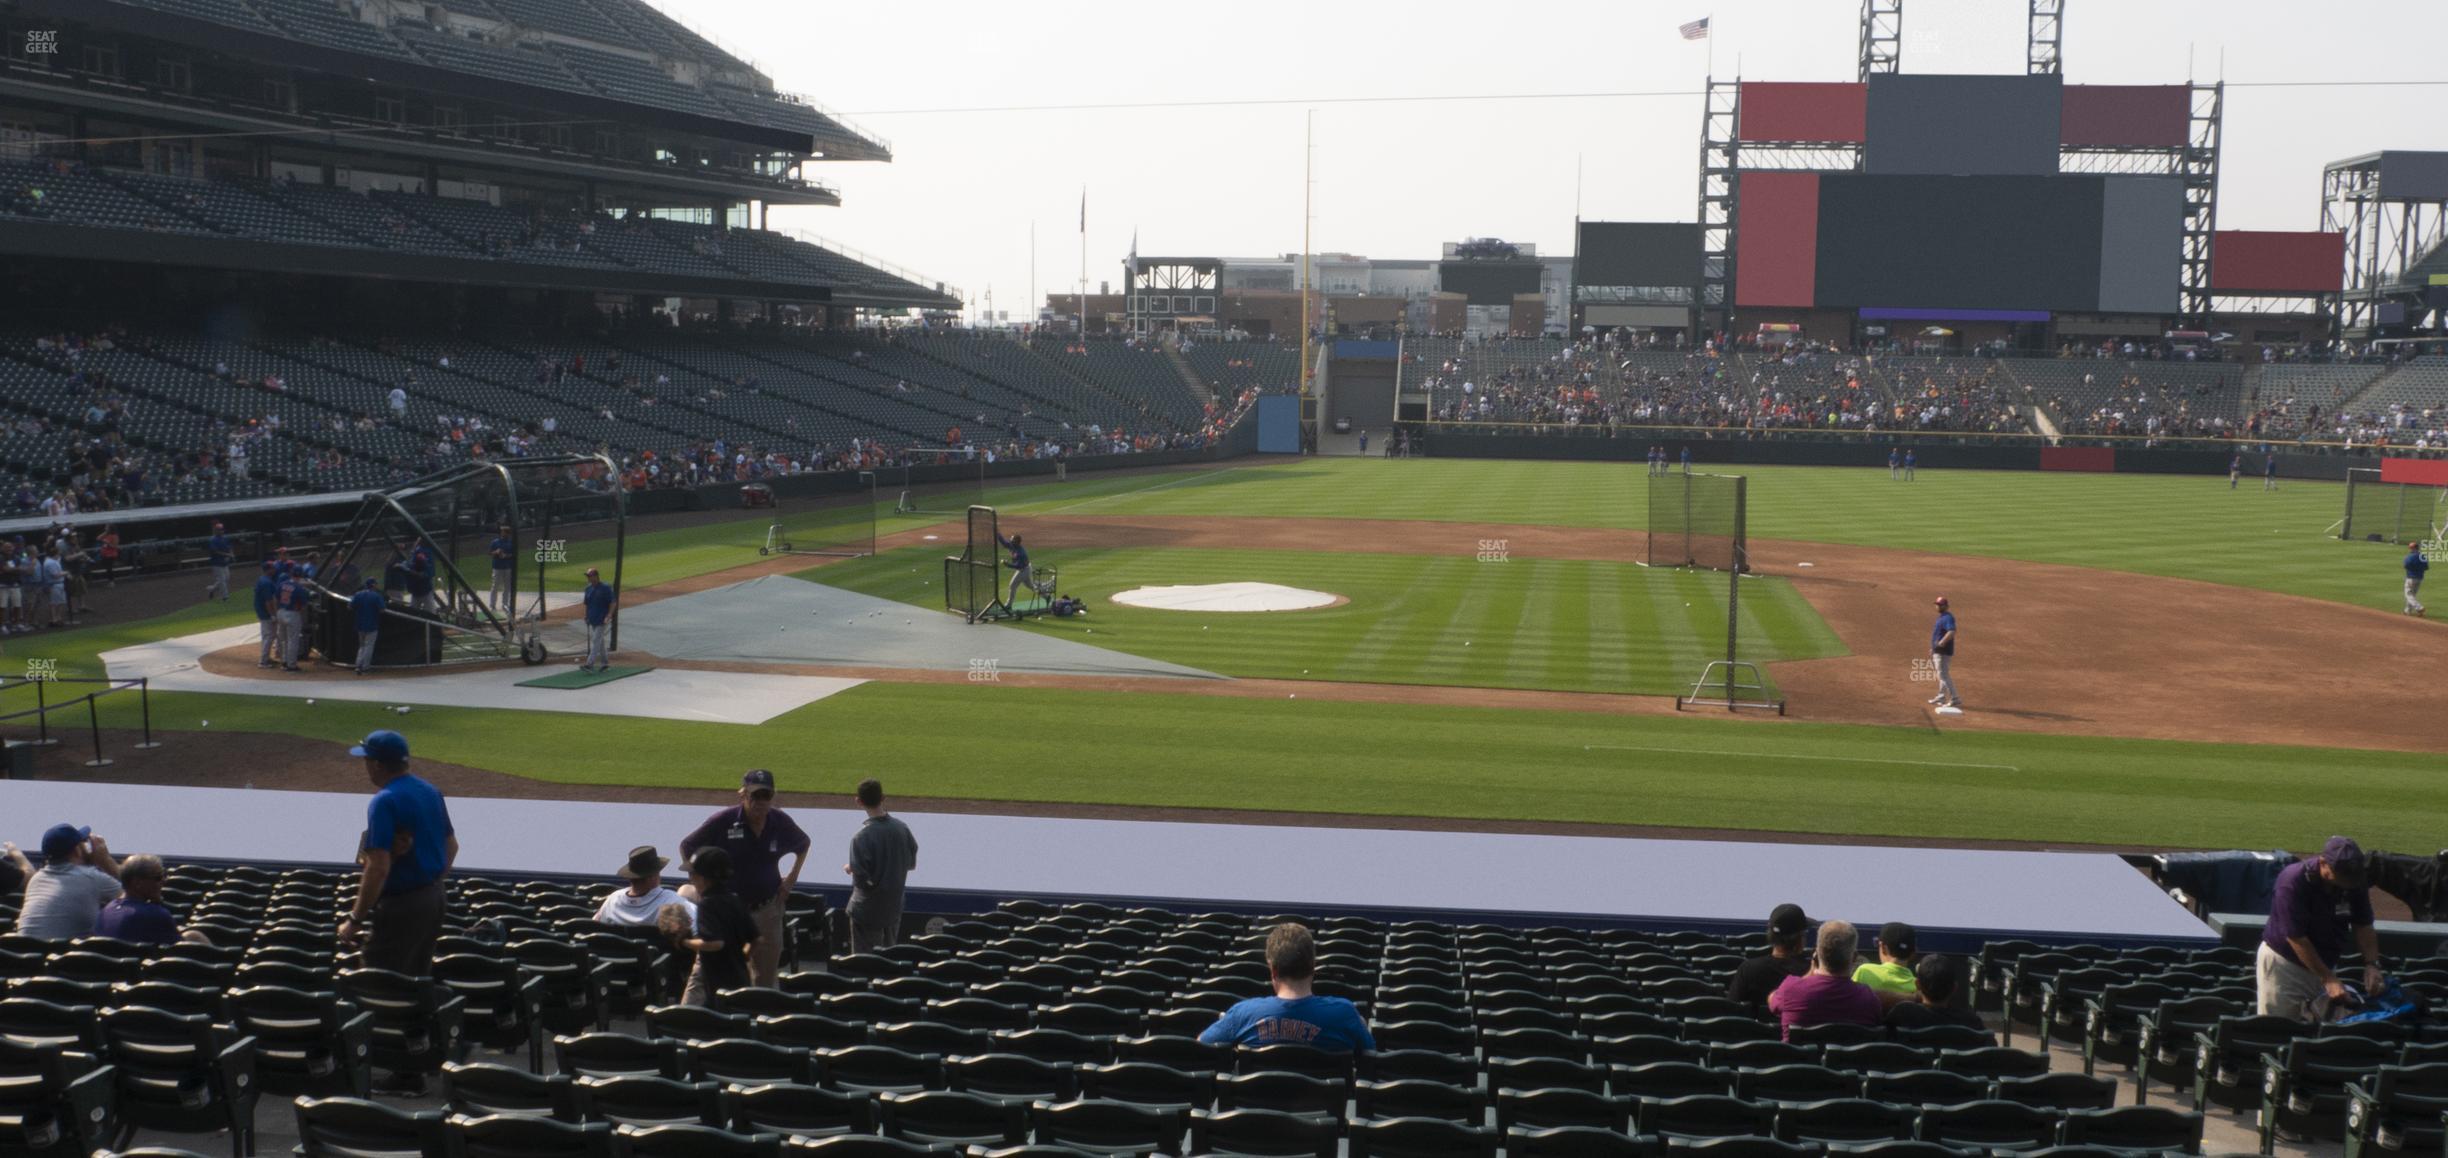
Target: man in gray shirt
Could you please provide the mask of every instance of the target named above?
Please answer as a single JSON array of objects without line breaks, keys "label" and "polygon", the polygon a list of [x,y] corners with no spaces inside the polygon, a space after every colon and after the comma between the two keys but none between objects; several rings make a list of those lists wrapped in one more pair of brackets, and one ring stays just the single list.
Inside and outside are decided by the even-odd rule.
[{"label": "man in gray shirt", "polygon": [[846,909],[852,952],[867,952],[892,946],[899,938],[906,877],[915,868],[918,845],[908,826],[884,810],[881,782],[870,777],[859,784],[855,796],[869,817],[853,837],[845,870],[854,883]]},{"label": "man in gray shirt", "polygon": [[103,839],[92,835],[91,829],[62,823],[47,829],[41,842],[46,864],[29,879],[15,931],[29,937],[67,939],[91,935],[102,908],[121,893],[119,868]]}]

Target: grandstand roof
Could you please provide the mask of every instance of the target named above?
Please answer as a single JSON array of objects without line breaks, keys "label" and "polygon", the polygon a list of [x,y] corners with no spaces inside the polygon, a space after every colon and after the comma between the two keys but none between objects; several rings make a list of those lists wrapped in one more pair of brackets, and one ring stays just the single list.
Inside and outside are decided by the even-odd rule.
[{"label": "grandstand roof", "polygon": [[508,95],[529,103],[645,119],[712,136],[840,160],[890,160],[889,145],[848,125],[801,97],[777,92],[759,72],[640,0],[443,0],[407,18],[388,6],[325,0],[18,0],[21,11],[197,45],[269,63],[474,95]]}]

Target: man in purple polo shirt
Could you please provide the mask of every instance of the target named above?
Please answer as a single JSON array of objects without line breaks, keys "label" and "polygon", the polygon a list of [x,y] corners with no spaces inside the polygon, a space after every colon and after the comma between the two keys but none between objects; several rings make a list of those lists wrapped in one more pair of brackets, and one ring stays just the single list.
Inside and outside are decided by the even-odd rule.
[{"label": "man in purple polo shirt", "polygon": [[2293,864],[2279,874],[2257,958],[2257,1013],[2318,1022],[2331,1006],[2351,1001],[2352,994],[2335,969],[2350,933],[2363,961],[2363,993],[2377,993],[2384,980],[2379,964],[2379,948],[2366,879],[2367,859],[2357,843],[2346,836],[2332,836],[2319,855]]},{"label": "man in purple polo shirt", "polygon": [[[721,847],[729,854],[734,871],[728,889],[747,905],[759,931],[751,950],[750,969],[752,985],[776,986],[783,945],[786,897],[799,879],[811,841],[791,817],[774,807],[775,782],[770,770],[753,769],[743,776],[738,806],[718,810],[679,843],[681,857],[688,860],[702,847]],[[691,1004],[705,1004],[702,976],[692,972],[685,1001]],[[786,874],[779,865],[786,853],[793,858]]]}]

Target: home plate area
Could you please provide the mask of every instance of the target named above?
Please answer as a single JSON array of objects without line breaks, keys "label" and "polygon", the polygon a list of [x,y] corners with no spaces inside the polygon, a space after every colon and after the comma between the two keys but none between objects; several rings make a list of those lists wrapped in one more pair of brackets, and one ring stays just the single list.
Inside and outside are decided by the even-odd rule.
[{"label": "home plate area", "polygon": [[1209,584],[1139,587],[1120,592],[1109,598],[1112,603],[1149,609],[1209,612],[1266,612],[1307,610],[1340,605],[1348,600],[1329,593],[1261,582],[1229,582]]}]

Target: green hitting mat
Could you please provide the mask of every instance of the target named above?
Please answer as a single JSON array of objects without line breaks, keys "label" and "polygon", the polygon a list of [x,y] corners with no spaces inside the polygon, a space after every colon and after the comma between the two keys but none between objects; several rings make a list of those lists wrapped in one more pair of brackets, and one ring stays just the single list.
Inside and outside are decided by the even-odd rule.
[{"label": "green hitting mat", "polygon": [[564,690],[588,688],[655,670],[649,666],[613,666],[607,669],[595,672],[587,672],[571,669],[552,675],[520,682],[515,686]]}]

